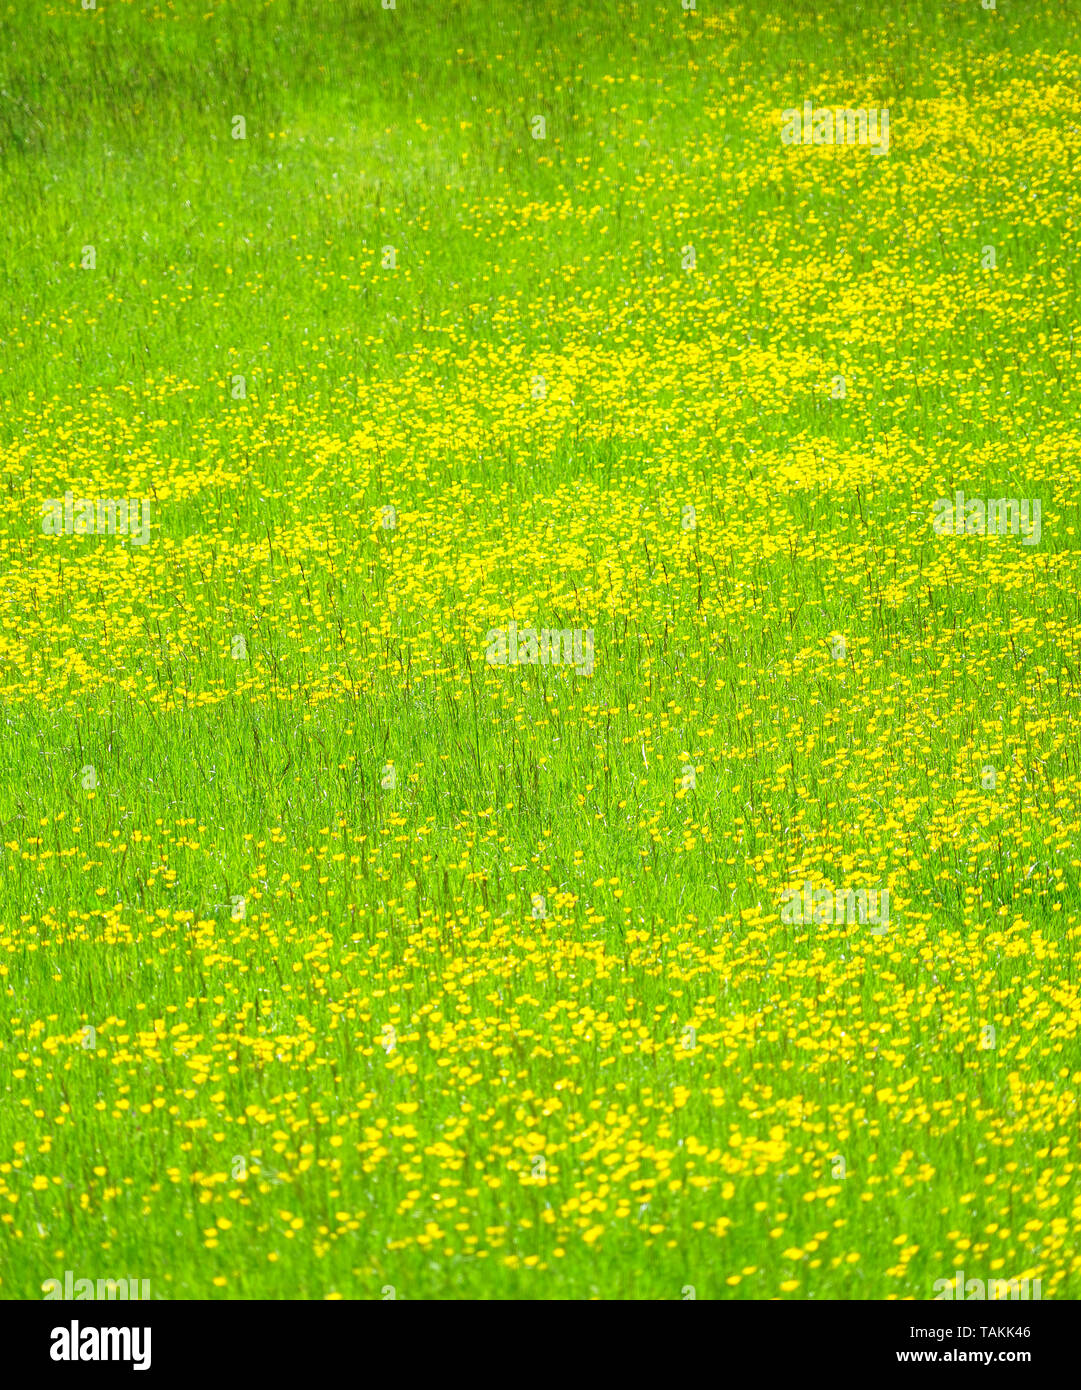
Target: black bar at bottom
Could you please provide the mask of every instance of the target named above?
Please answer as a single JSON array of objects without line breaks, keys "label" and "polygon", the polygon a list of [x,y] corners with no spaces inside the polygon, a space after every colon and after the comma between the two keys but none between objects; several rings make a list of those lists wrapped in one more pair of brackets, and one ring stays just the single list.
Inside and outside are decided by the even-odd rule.
[{"label": "black bar at bottom", "polygon": [[1035,1371],[1043,1378],[1070,1363],[1076,1342],[1077,1304],[1070,1302],[701,1302],[643,1314],[641,1305],[614,1303],[423,1303],[389,1302],[84,1302],[0,1303],[4,1377],[61,1375],[73,1384],[97,1376],[146,1378],[266,1374],[281,1384],[289,1374],[329,1372],[343,1357],[362,1377],[393,1365],[412,1379],[429,1369],[444,1376],[453,1366],[464,1375],[518,1379],[522,1372],[583,1375],[594,1368],[608,1383],[622,1362],[643,1378],[655,1369],[669,1381],[700,1365],[766,1374],[893,1373],[907,1378],[940,1367]]}]

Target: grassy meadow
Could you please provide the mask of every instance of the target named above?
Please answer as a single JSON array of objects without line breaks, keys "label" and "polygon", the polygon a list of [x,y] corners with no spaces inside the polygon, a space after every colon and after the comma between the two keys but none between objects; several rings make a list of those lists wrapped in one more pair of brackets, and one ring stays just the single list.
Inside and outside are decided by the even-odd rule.
[{"label": "grassy meadow", "polygon": [[[40,1299],[49,1278],[143,1278],[159,1299],[917,1299],[951,1276],[1040,1280],[1044,1300],[1080,1296],[1081,871],[1081,343],[1077,347],[1081,28],[1073,4],[922,0],[886,7],[708,0],[621,4],[304,0],[45,0],[0,6],[0,205],[4,210],[0,336],[0,1298]],[[781,141],[782,112],[805,105],[889,110],[889,149]],[[939,534],[935,502],[965,498],[1040,500],[1040,535]],[[888,892],[888,925],[782,911],[786,889]],[[491,653],[511,628],[575,633],[579,660],[498,662]],[[78,499],[146,500],[149,536],[76,530]]]}]

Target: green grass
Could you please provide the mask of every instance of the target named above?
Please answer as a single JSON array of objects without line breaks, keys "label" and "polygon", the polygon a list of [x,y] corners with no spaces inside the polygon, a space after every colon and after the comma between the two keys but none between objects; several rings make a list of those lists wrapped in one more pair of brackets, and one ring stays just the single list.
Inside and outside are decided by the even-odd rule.
[{"label": "green grass", "polygon": [[[143,2],[8,8],[0,91],[4,313],[0,330],[0,700],[7,774],[0,781],[0,1085],[0,1295],[36,1299],[48,1277],[148,1277],[156,1297],[566,1297],[917,1298],[951,1275],[1041,1278],[1043,1298],[1076,1297],[1079,833],[1078,395],[1075,380],[1079,35],[1062,9],[1002,0],[800,14],[774,4],[536,5]],[[779,113],[804,101],[891,109],[891,151],[781,145]],[[41,504],[65,493],[152,499],[152,542],[41,534]],[[486,632],[510,622],[595,632],[596,671],[486,665]],[[961,487],[969,497],[1042,499],[1042,539],[936,536],[931,505]],[[781,890],[804,882],[891,890],[891,929],[781,922]]]}]

